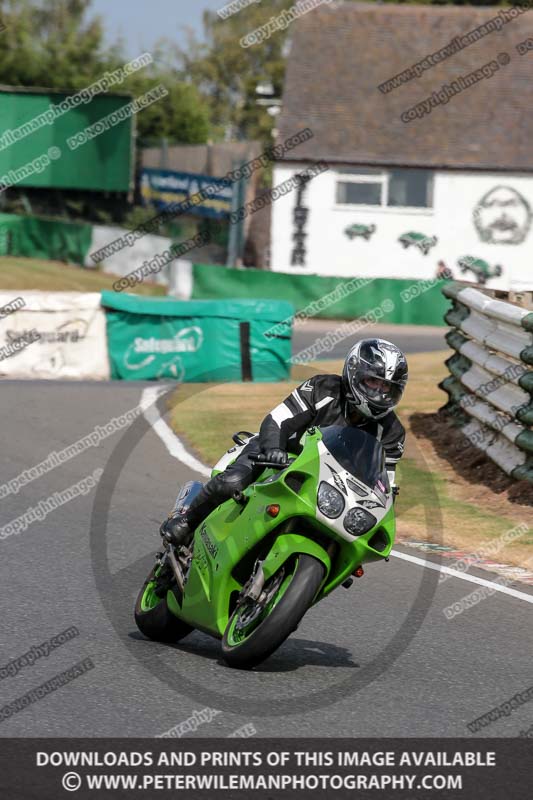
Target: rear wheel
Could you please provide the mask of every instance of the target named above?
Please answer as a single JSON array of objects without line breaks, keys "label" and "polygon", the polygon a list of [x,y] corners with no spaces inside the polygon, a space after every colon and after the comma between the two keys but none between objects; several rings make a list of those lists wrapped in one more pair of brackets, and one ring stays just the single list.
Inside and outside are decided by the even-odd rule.
[{"label": "rear wheel", "polygon": [[227,625],[222,642],[223,657],[229,665],[237,668],[250,669],[269,657],[297,627],[300,621],[312,603],[324,576],[324,565],[319,560],[307,555],[299,555],[287,562],[264,584],[261,604],[248,599],[235,610]]},{"label": "rear wheel", "polygon": [[135,620],[139,631],[152,640],[163,642],[174,642],[184,637],[194,629],[172,614],[167,605],[166,594],[168,587],[168,581],[162,578],[159,567],[154,567],[148,576],[137,598],[135,606]]}]

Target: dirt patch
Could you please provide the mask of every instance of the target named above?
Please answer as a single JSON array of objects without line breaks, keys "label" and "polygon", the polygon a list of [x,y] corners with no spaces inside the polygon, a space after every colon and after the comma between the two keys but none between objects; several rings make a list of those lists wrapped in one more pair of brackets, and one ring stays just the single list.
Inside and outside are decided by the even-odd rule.
[{"label": "dirt patch", "polygon": [[508,511],[508,503],[522,505],[524,509],[533,507],[533,487],[528,481],[517,481],[510,478],[481,451],[473,446],[466,436],[462,433],[453,417],[445,412],[436,413],[413,413],[409,420],[412,433],[419,439],[425,439],[431,442],[437,456],[452,466],[457,476],[467,483],[477,485],[479,501],[483,505],[488,495],[492,501],[496,495],[501,502],[500,512]]}]

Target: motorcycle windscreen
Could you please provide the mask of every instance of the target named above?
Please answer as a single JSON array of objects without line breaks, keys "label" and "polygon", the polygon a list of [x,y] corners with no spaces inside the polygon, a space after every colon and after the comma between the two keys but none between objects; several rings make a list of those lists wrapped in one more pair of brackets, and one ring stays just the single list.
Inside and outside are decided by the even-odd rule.
[{"label": "motorcycle windscreen", "polygon": [[[322,442],[337,461],[356,478],[366,485],[372,487],[377,483],[378,479],[384,480],[385,462],[384,450],[380,442],[373,436],[355,427],[329,426],[320,429],[323,437]],[[385,480],[385,485],[389,482]]]}]

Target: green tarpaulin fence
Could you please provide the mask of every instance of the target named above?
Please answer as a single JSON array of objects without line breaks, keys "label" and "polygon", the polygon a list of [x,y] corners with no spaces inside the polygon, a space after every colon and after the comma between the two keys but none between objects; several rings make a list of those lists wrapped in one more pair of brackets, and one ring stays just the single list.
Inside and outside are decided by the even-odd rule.
[{"label": "green tarpaulin fence", "polygon": [[292,304],[297,312],[305,309],[310,303],[318,301],[334,291],[340,298],[315,311],[311,316],[335,319],[352,319],[363,316],[378,307],[385,309],[379,321],[388,323],[430,325],[445,325],[444,316],[448,306],[441,292],[444,281],[428,281],[412,279],[377,278],[358,289],[358,284],[362,279],[290,274],[252,269],[236,269],[209,265],[193,264],[193,286],[191,299],[226,298],[282,298]]},{"label": "green tarpaulin fence", "polygon": [[[133,115],[126,107],[133,98],[128,95],[97,94],[88,102],[78,102],[81,98],[79,94],[76,100],[69,100],[69,93],[35,90],[18,87],[1,87],[0,91],[1,113],[1,134],[3,146],[0,150],[0,181],[5,181],[7,185],[102,191],[127,192],[131,187]],[[67,143],[72,137],[79,137],[72,144]],[[91,127],[89,134],[85,134],[86,127]]]},{"label": "green tarpaulin fence", "polygon": [[293,314],[294,308],[285,301],[254,300],[181,302],[170,298],[147,298],[104,291],[102,295],[102,306],[106,309],[108,346],[112,377],[129,380],[170,378],[187,382],[222,381],[279,381],[289,378],[288,360],[291,354],[291,327],[286,325],[286,336],[265,336],[270,328]]},{"label": "green tarpaulin fence", "polygon": [[91,246],[92,234],[92,224],[73,223],[50,220],[29,216],[22,216],[7,214],[0,214],[0,255],[11,255],[63,261],[83,265],[86,256]]}]

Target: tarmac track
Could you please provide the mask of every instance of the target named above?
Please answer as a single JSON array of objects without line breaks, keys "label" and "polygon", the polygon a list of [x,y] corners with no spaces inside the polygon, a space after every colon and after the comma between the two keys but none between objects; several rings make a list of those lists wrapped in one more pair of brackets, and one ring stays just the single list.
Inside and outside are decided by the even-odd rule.
[{"label": "tarmac track", "polygon": [[[532,685],[532,648],[531,603],[497,592],[452,620],[446,620],[442,610],[477,587],[454,576],[438,585],[438,572],[396,558],[367,568],[366,575],[349,590],[340,589],[308,613],[296,633],[260,668],[252,672],[232,671],[221,662],[218,641],[196,632],[175,647],[146,641],[137,631],[133,619],[133,603],[159,543],[157,527],[174,500],[178,484],[191,477],[191,471],[172,456],[142,416],[125,432],[118,432],[0,501],[2,526],[32,506],[101,468],[105,469],[97,490],[69,501],[23,532],[0,541],[0,578],[3,588],[0,639],[0,667],[72,625],[78,626],[79,635],[15,675],[0,679],[0,706],[7,704],[88,656],[95,665],[89,672],[0,722],[0,736],[156,736],[209,706],[221,712],[192,735],[227,736],[242,725],[252,722],[259,736],[423,736],[472,736],[465,724]],[[137,405],[146,385],[130,383],[4,382],[0,396],[2,423],[1,484]],[[475,734],[479,736],[516,736],[531,725],[531,707],[526,704]],[[527,594],[528,586],[514,585]],[[490,579],[489,572],[473,572]]]},{"label": "tarmac track", "polygon": [[[377,337],[386,339],[396,344],[407,354],[433,351],[446,350],[448,346],[444,337],[449,328],[442,326],[433,326],[369,324],[335,344],[332,349],[321,352],[317,359],[339,359],[344,358],[349,348],[361,339],[369,337]],[[345,325],[342,321],[334,320],[311,319],[297,322],[294,327],[292,347],[293,355],[304,350],[331,333]]]}]

